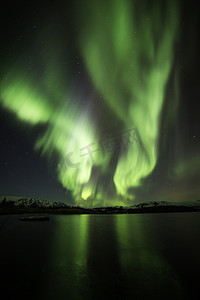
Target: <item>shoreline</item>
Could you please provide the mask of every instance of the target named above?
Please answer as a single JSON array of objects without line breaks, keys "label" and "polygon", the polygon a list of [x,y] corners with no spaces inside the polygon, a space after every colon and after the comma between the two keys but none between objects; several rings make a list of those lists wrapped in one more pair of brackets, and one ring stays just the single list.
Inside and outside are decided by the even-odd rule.
[{"label": "shoreline", "polygon": [[34,208],[0,208],[0,215],[17,214],[56,214],[60,215],[89,214],[134,214],[157,213],[171,213],[176,212],[174,213],[181,212],[200,212],[200,208],[199,207],[177,206],[160,206],[160,207],[138,208],[118,208],[114,207],[100,208],[93,208],[89,209],[85,208]]}]

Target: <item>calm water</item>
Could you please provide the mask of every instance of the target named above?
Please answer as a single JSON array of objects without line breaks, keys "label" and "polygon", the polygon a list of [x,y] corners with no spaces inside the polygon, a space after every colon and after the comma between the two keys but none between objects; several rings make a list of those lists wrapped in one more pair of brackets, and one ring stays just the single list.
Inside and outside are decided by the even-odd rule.
[{"label": "calm water", "polygon": [[119,215],[92,215],[50,216],[50,221],[42,223],[38,222],[29,223],[17,221],[20,216],[0,216],[0,299],[16,299],[16,295],[28,299],[108,299],[112,298],[119,299],[200,299],[199,289],[200,249],[200,213],[175,213],[170,214]]}]

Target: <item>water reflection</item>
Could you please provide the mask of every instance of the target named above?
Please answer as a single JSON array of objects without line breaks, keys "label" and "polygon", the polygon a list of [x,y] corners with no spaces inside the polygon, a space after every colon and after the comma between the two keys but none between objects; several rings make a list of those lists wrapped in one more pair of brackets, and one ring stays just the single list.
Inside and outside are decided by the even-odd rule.
[{"label": "water reflection", "polygon": [[184,299],[184,294],[180,278],[179,277],[173,268],[165,259],[165,258],[159,250],[159,241],[156,237],[155,230],[153,230],[152,221],[152,215],[115,215],[118,241],[118,248],[120,260],[121,272],[123,274],[123,278],[126,283],[127,296],[131,298],[135,296],[146,300],[150,295],[155,299],[160,299],[162,294],[162,299]]},{"label": "water reflection", "polygon": [[[1,276],[0,287],[2,291],[16,298],[18,294],[22,296],[27,295],[28,299],[102,299],[106,298],[125,299],[198,299],[198,276],[196,276],[200,262],[199,254],[200,248],[199,236],[200,232],[200,221],[198,213],[192,214],[186,214],[104,215],[84,215],[50,216],[50,222],[26,224],[18,221],[18,216],[0,217],[0,236],[1,240],[0,257]],[[14,287],[13,291],[10,287]]]},{"label": "water reflection", "polygon": [[124,291],[123,280],[121,276],[121,272],[120,268],[118,252],[116,230],[115,217],[111,215],[101,215],[97,216],[93,215],[94,216],[90,216],[90,227],[89,234],[90,232],[88,255],[88,271],[89,289],[89,293],[90,299],[104,299],[105,297],[117,299],[123,299]]},{"label": "water reflection", "polygon": [[48,277],[47,284],[48,286],[50,283],[50,289],[45,289],[45,295],[49,291],[48,295],[49,299],[56,299],[64,296],[70,299],[81,299],[85,286],[87,286],[87,258],[89,230],[89,215],[75,215],[73,216],[55,216],[54,219],[55,225],[54,223],[53,243],[49,260],[47,272]]},{"label": "water reflection", "polygon": [[161,295],[163,299],[183,299],[183,290],[181,280],[178,274],[164,257],[160,251],[160,241],[157,236],[152,219],[152,215],[83,215],[79,216],[55,216],[54,241],[47,273],[51,275],[50,279],[51,283],[51,295],[59,296],[64,295],[72,299],[103,299],[105,295],[119,299],[131,299],[135,296],[146,300],[151,294],[154,299],[160,299]]}]

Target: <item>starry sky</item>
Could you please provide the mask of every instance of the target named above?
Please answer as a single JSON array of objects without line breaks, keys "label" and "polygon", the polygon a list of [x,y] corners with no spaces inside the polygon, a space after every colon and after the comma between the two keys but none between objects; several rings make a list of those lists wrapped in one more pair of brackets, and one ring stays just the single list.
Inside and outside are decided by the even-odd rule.
[{"label": "starry sky", "polygon": [[1,36],[0,61],[0,116],[1,120],[0,135],[1,142],[0,153],[0,195],[36,197],[49,200],[85,206],[93,206],[132,205],[139,202],[157,201],[192,202],[200,199],[200,132],[199,103],[200,96],[199,55],[200,51],[199,30],[199,1],[152,1],[150,6],[149,1],[112,0],[108,1],[93,0],[76,1],[36,1],[24,4],[17,2],[4,3],[0,13],[0,32]]}]

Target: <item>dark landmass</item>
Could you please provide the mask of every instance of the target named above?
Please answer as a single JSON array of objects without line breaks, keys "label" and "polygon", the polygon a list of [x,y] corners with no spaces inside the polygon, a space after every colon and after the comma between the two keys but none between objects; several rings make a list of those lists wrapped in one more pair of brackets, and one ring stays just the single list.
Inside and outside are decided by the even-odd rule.
[{"label": "dark landmass", "polygon": [[64,203],[60,202],[50,202],[46,200],[37,199],[31,198],[20,198],[14,201],[7,199],[5,196],[0,202],[0,215],[11,214],[61,214],[65,215],[72,214],[132,214],[155,213],[162,213],[185,212],[200,212],[200,206],[178,205],[173,205],[163,201],[157,202],[141,203],[133,206],[127,207],[118,206],[112,207],[85,208],[77,206],[69,206]]}]

